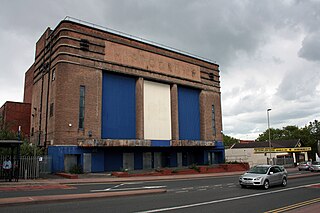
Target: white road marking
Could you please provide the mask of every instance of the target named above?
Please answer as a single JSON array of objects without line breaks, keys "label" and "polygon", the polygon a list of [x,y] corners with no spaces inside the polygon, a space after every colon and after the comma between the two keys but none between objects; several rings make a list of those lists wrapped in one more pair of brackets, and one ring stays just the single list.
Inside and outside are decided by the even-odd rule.
[{"label": "white road marking", "polygon": [[319,183],[315,184],[312,184],[294,187],[282,189],[280,190],[271,191],[260,193],[235,197],[218,200],[214,200],[205,202],[191,204],[179,206],[163,208],[150,210],[142,211],[136,213],[148,213],[159,212],[170,211],[175,210],[188,208],[200,206],[207,205],[229,201],[237,200],[242,199],[246,199],[252,197],[260,196],[264,195],[277,193],[292,190],[297,189],[318,185]]},{"label": "white road marking", "polygon": [[190,191],[177,191],[174,193],[185,193]]},{"label": "white road marking", "polygon": [[130,182],[128,183],[123,183],[106,189],[94,190],[90,190],[90,192],[98,192],[115,191],[122,191],[129,190],[127,191],[131,190],[146,189],[151,189],[164,188],[167,186],[150,186],[140,187],[130,188],[116,189],[118,188],[125,185],[129,185],[140,184],[144,182]]},{"label": "white road marking", "polygon": [[197,188],[209,188],[209,186],[200,186]]},{"label": "white road marking", "polygon": [[181,190],[191,190],[195,188],[193,187],[189,187],[185,188],[181,188]]},{"label": "white road marking", "polygon": [[146,186],[142,188],[149,189],[155,189],[160,188],[164,188],[167,186]]}]

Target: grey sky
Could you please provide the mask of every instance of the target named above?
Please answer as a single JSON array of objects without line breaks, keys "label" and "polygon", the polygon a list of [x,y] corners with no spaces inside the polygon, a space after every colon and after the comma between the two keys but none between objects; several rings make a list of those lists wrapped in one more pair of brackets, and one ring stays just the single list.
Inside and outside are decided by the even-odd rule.
[{"label": "grey sky", "polygon": [[200,0],[196,1],[186,0],[92,0],[88,1],[72,0],[2,0],[0,10],[0,65],[0,106],[6,101],[23,101],[24,74],[34,61],[35,43],[47,27],[54,28],[65,16],[69,16],[114,29],[179,49],[216,61],[220,66],[221,74],[223,122],[224,133],[241,139],[254,139],[267,128],[266,108],[272,108],[270,115],[271,127],[279,128],[289,125],[303,126],[314,119],[319,119],[320,111],[320,75],[319,71],[320,57],[320,0],[228,0]]}]

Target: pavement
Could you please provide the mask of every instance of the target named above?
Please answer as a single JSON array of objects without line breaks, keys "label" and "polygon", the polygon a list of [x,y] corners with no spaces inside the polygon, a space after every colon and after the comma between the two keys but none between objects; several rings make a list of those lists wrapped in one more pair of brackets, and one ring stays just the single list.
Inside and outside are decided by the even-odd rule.
[{"label": "pavement", "polygon": [[[245,171],[237,171],[235,172],[228,172],[197,174],[186,174],[159,176],[146,176],[124,177],[114,177],[109,174],[104,173],[100,174],[90,174],[80,175],[78,179],[67,179],[59,177],[53,175],[47,178],[27,180],[19,180],[19,182],[0,182],[0,191],[38,190],[63,189],[67,189],[74,186],[71,184],[100,183],[111,183],[145,181],[170,180],[202,178],[211,177],[231,176],[243,174]],[[122,191],[106,192],[92,193],[70,194],[43,196],[10,197],[12,198],[0,198],[0,206],[17,205],[27,204],[44,203],[62,201],[88,199],[124,196],[128,196],[161,193],[166,193],[166,188],[157,188],[155,189],[145,189],[129,191]],[[307,173],[290,175],[290,171],[297,171],[297,168],[286,168],[289,173],[288,179],[299,178],[307,176],[320,175],[320,173]],[[320,209],[320,202],[316,202],[311,205],[303,207],[306,208],[310,207]]]}]

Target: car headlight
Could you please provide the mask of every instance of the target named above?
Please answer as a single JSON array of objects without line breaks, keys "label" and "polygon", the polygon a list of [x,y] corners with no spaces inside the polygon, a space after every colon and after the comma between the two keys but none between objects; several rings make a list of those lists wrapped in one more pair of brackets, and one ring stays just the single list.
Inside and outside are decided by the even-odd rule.
[{"label": "car headlight", "polygon": [[258,181],[262,179],[262,177],[257,177],[253,180]]}]

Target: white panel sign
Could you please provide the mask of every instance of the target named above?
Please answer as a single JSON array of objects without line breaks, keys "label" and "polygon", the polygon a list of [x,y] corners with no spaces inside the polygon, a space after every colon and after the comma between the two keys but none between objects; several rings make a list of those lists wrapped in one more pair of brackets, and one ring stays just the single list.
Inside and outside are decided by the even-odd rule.
[{"label": "white panel sign", "polygon": [[171,140],[171,111],[170,90],[170,85],[169,85],[147,81],[144,81],[144,138],[148,140]]}]

